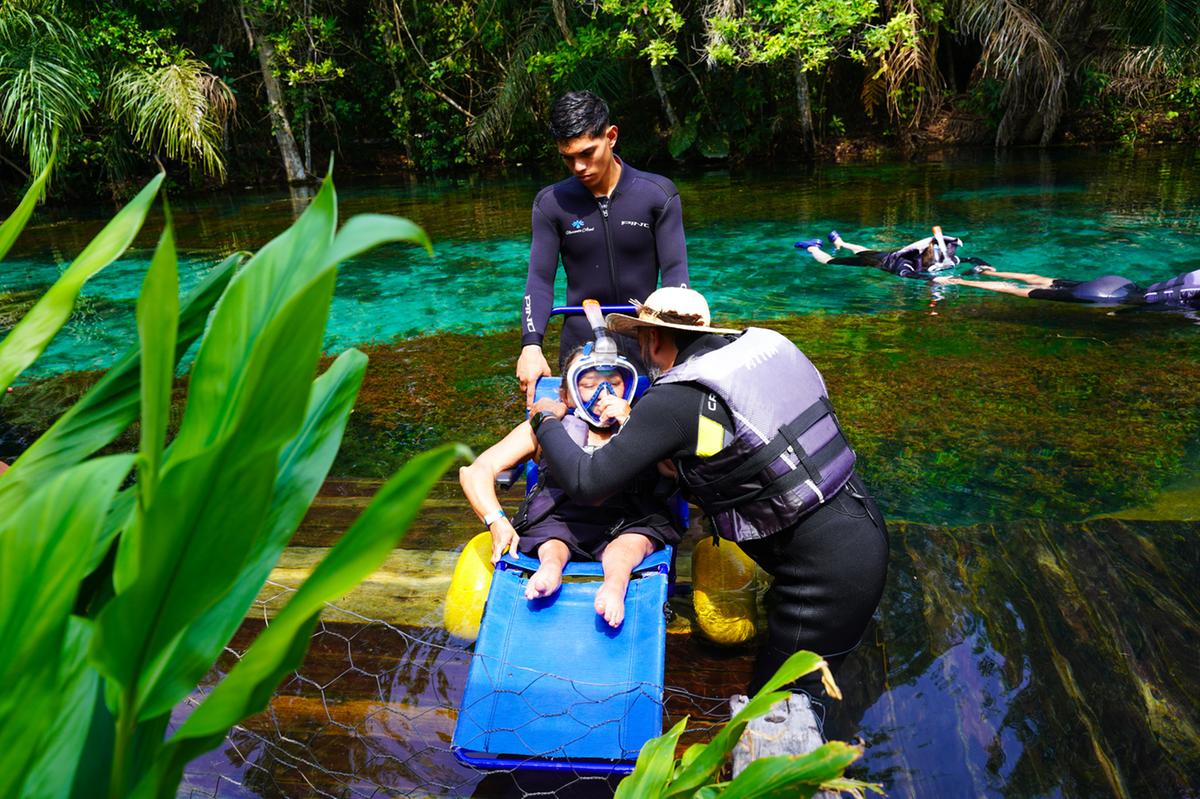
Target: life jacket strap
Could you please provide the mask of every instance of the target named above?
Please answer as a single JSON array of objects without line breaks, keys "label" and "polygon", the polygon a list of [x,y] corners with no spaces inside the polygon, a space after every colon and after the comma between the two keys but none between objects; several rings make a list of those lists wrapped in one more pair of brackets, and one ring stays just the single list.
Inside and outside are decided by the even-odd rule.
[{"label": "life jacket strap", "polygon": [[[834,415],[832,406],[828,399],[822,396],[790,422],[779,427],[779,434],[735,469],[704,483],[692,482],[688,486],[693,489],[711,489],[720,493],[725,486],[736,487],[756,476],[790,448],[805,466],[808,455],[797,441],[811,427],[825,417]],[[818,468],[815,479],[820,480]]]},{"label": "life jacket strap", "polygon": [[[821,505],[828,498],[819,487],[819,469],[827,466],[839,455],[850,448],[839,427],[838,432],[812,456],[808,456],[798,467],[756,489],[744,492],[740,495],[706,502],[704,507],[711,513],[717,513],[749,503],[765,500],[784,494],[803,484],[807,484]],[[808,471],[804,463],[811,463],[816,470],[815,474]]]}]

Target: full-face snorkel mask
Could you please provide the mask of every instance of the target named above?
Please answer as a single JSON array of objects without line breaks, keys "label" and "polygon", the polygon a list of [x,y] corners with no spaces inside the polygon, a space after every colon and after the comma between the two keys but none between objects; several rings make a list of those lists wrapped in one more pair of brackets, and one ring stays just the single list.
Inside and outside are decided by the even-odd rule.
[{"label": "full-face snorkel mask", "polygon": [[[616,423],[611,419],[606,426],[601,423],[596,406],[601,398],[607,394],[616,395],[627,402],[631,402],[636,386],[638,374],[633,364],[618,353],[616,343],[607,332],[599,303],[594,300],[588,300],[583,303],[584,312],[593,331],[595,341],[585,345],[582,354],[569,368],[566,375],[566,387],[574,405],[574,414],[597,429]],[[596,387],[589,400],[584,401],[580,382],[587,384],[587,388]],[[622,387],[619,393],[613,382],[614,377],[619,377]]]},{"label": "full-face snorkel mask", "polygon": [[933,254],[933,264],[928,267],[926,271],[935,272],[954,267],[960,263],[960,259],[955,255],[956,245],[946,241],[940,226],[933,226],[934,241],[932,242]]}]

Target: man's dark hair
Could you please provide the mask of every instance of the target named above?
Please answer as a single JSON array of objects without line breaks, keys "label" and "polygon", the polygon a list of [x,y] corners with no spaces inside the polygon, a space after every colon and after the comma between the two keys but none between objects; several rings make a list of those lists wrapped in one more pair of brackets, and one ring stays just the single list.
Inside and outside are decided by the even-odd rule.
[{"label": "man's dark hair", "polygon": [[592,137],[601,136],[609,125],[609,111],[606,101],[590,91],[572,91],[564,94],[555,101],[551,111],[549,129],[554,141],[566,141],[587,135]]}]

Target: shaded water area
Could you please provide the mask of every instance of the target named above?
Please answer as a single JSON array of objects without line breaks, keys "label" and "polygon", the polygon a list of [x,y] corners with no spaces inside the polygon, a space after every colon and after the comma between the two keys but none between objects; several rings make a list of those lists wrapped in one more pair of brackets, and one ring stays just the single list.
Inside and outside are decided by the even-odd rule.
[{"label": "shaded water area", "polygon": [[[680,176],[694,285],[708,293],[719,317],[767,323],[795,340],[821,368],[868,482],[891,521],[892,571],[876,622],[838,677],[847,699],[829,710],[827,734],[867,744],[855,775],[882,782],[890,796],[1200,796],[1200,611],[1194,576],[1200,564],[1200,327],[1184,313],[1122,313],[931,287],[870,271],[818,266],[790,243],[837,227],[852,242],[887,245],[918,238],[936,221],[996,265],[1078,278],[1116,271],[1144,284],[1200,265],[1200,162],[1192,151],[1164,150],[1134,156],[1086,151],[954,157],[939,163],[832,166],[790,175],[717,172]],[[405,214],[424,225],[436,242],[436,258],[395,247],[342,270],[329,340],[330,350],[370,342],[371,368],[330,480],[218,670],[227,668],[317,559],[351,523],[385,475],[412,452],[446,439],[484,448],[520,418],[511,374],[531,196],[545,175],[343,190],[343,215],[372,210]],[[438,485],[407,539],[365,586],[327,611],[304,667],[280,688],[270,707],[189,769],[183,796],[604,796],[613,790],[603,779],[476,773],[455,764],[448,745],[471,653],[441,628],[441,605],[457,551],[478,527],[451,480]],[[753,650],[718,650],[693,636],[686,594],[676,597],[667,650],[667,719],[691,715],[689,740],[700,739],[748,677]],[[132,339],[132,306],[147,255],[141,251],[101,276],[41,375],[103,365]],[[191,281],[229,249],[257,247],[291,218],[287,199],[252,198],[175,204]],[[77,252],[100,220],[44,220],[0,273],[0,319],[58,271],[57,260]],[[18,434],[76,394],[88,378],[65,376],[21,387],[0,412]],[[678,579],[690,579],[685,545]]]}]

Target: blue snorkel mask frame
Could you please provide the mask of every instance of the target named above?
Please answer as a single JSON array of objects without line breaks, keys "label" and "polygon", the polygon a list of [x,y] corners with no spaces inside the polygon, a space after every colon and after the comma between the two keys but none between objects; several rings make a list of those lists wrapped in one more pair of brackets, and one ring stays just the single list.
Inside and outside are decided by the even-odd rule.
[{"label": "blue snorkel mask frame", "polygon": [[[594,300],[586,300],[582,306],[593,331],[594,341],[584,345],[583,353],[569,368],[565,377],[567,390],[574,406],[574,415],[598,429],[616,424],[614,419],[603,425],[595,408],[605,394],[613,394],[630,403],[636,390],[638,375],[636,367],[618,352],[615,340],[608,334],[599,303]],[[583,400],[579,387],[579,380],[587,371],[620,371],[624,390],[619,394],[611,382],[602,380],[588,400]]]}]

